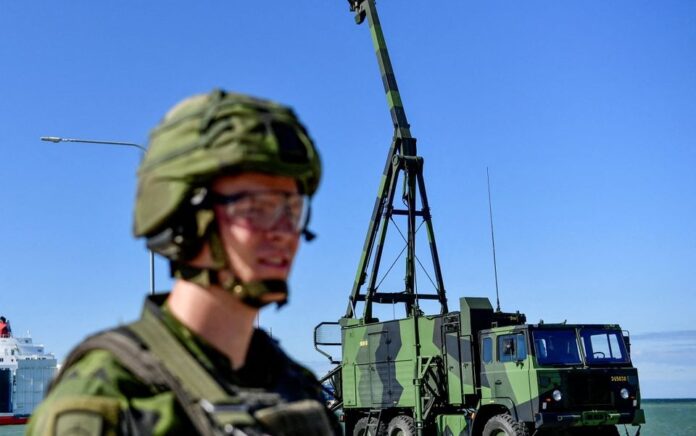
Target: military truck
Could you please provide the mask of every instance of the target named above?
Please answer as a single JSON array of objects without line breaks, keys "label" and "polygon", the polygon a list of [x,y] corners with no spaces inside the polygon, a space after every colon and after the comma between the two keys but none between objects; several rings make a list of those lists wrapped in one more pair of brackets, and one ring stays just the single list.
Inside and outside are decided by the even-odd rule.
[{"label": "military truck", "polygon": [[[424,159],[417,154],[416,139],[412,136],[389,56],[374,0],[348,0],[357,24],[368,21],[394,129],[393,136],[345,315],[336,322],[324,322],[315,327],[315,348],[337,365],[322,380],[331,385],[331,409],[340,410],[347,435],[402,436],[432,434],[473,436],[547,434],[618,435],[616,424],[640,424],[644,422],[637,372],[630,362],[630,341],[618,325],[527,324],[523,313],[503,313],[498,302],[495,311],[487,298],[460,298],[458,311],[449,311],[423,173]],[[406,245],[387,271],[392,269],[401,255],[405,254],[403,289],[385,293],[380,268],[389,227],[396,227]],[[423,226],[426,231],[432,274],[425,273],[434,289],[429,291],[417,285],[416,268],[426,269],[416,253],[416,235]],[[381,321],[373,315],[374,304],[403,305],[405,318]],[[421,308],[424,302],[439,303],[439,314],[426,315]],[[401,176],[403,180],[401,192],[402,208],[395,207],[396,187]],[[341,360],[333,359],[328,346],[341,346]],[[405,231],[400,230],[395,219],[406,218]]]},{"label": "military truck", "polygon": [[[462,297],[459,312],[384,321],[344,318],[340,319],[342,354],[339,370],[334,372],[330,380],[336,389],[337,405],[341,406],[347,435],[404,435],[427,434],[450,435],[512,435],[545,434],[618,435],[616,424],[638,425],[644,422],[637,371],[631,364],[629,338],[618,325],[562,324],[526,324],[525,314],[495,311],[487,298]],[[323,322],[314,337],[321,338],[321,330],[331,326]]]}]

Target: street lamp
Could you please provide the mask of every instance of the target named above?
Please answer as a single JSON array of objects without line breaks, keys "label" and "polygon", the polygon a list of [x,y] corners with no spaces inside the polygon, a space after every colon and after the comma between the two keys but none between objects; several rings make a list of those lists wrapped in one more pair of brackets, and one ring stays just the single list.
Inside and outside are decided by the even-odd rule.
[{"label": "street lamp", "polygon": [[83,139],[67,138],[51,136],[42,136],[40,139],[43,141],[56,143],[63,142],[93,143],[98,144],[117,145],[134,147],[140,149],[143,153],[147,151],[146,148],[141,145],[134,143],[114,141],[88,140]]},{"label": "street lamp", "polygon": [[[146,148],[141,145],[135,143],[115,141],[90,140],[86,139],[67,138],[52,136],[43,136],[39,139],[43,141],[56,143],[63,142],[90,143],[94,144],[113,145],[126,146],[138,148],[143,153],[147,152]],[[148,249],[149,253],[150,281],[150,291],[153,296],[155,292],[154,273],[154,252]]]}]

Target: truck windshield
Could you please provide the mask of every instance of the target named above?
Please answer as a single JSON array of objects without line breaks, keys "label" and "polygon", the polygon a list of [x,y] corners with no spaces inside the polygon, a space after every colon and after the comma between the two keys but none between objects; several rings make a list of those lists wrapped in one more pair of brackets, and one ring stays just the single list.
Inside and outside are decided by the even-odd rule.
[{"label": "truck windshield", "polygon": [[588,365],[596,365],[620,363],[628,363],[628,356],[621,332],[617,330],[609,330],[598,328],[582,328],[580,332],[581,341]]},{"label": "truck windshield", "polygon": [[533,336],[534,344],[537,360],[540,365],[581,365],[582,361],[580,357],[577,338],[575,329],[565,328],[567,329],[553,329],[533,330]]}]

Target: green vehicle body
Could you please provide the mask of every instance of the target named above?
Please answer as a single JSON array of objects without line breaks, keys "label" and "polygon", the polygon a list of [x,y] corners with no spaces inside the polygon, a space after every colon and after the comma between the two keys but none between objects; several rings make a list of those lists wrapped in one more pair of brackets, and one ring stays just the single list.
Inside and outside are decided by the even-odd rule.
[{"label": "green vehicle body", "polygon": [[[339,371],[333,375],[342,405],[347,434],[352,434],[358,420],[366,417],[386,423],[396,416],[403,415],[413,417],[417,408],[422,412],[424,434],[463,435],[480,435],[490,418],[507,413],[530,430],[540,430],[558,434],[572,427],[586,427],[589,435],[599,427],[621,424],[644,424],[637,370],[630,362],[628,339],[617,325],[526,324],[524,314],[495,312],[487,298],[460,298],[460,311],[439,315],[412,317],[382,322],[350,318],[341,319],[342,358]],[[561,392],[561,398],[554,400],[554,391]],[[622,388],[629,392],[624,399],[621,394]]]},{"label": "green vehicle body", "polygon": [[[527,324],[525,314],[494,311],[488,298],[460,297],[458,310],[449,310],[423,174],[424,160],[417,152],[417,141],[412,135],[389,56],[374,0],[347,0],[358,24],[367,22],[378,63],[394,131],[345,315],[337,322],[320,323],[315,329],[315,348],[337,365],[321,380],[330,385],[333,396],[329,406],[341,414],[347,435],[411,435],[524,436],[532,434],[583,435],[618,435],[616,424],[640,425],[644,422],[637,371],[631,364],[629,340],[618,325]],[[389,293],[381,289],[380,267],[388,230],[399,217],[406,219],[405,231],[398,230],[404,240],[405,274],[402,288]],[[423,266],[416,254],[416,234],[423,225],[432,262],[432,290],[416,286],[416,269]],[[373,315],[373,304],[404,305],[405,318],[379,322]],[[440,304],[439,314],[425,315],[419,305],[426,300]],[[322,346],[341,346],[342,358],[336,361]],[[325,332],[327,327],[341,333],[339,339]]]}]

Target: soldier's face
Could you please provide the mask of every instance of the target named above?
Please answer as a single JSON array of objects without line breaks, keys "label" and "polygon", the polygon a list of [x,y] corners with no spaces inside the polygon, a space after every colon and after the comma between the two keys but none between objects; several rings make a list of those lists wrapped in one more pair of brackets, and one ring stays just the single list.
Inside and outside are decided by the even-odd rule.
[{"label": "soldier's face", "polygon": [[[215,209],[216,217],[219,224],[221,238],[233,271],[237,278],[244,282],[271,279],[287,279],[299,242],[299,233],[294,227],[287,216],[282,216],[268,229],[262,229],[254,221],[253,214],[247,213],[238,215],[230,211],[229,205],[216,204]],[[212,188],[213,192],[227,197],[243,193],[265,197],[270,192],[271,202],[275,198],[273,193],[277,194],[278,201],[285,201],[289,198],[295,198],[298,192],[296,182],[292,178],[255,173],[245,173],[238,175],[221,177],[214,182]]]}]

